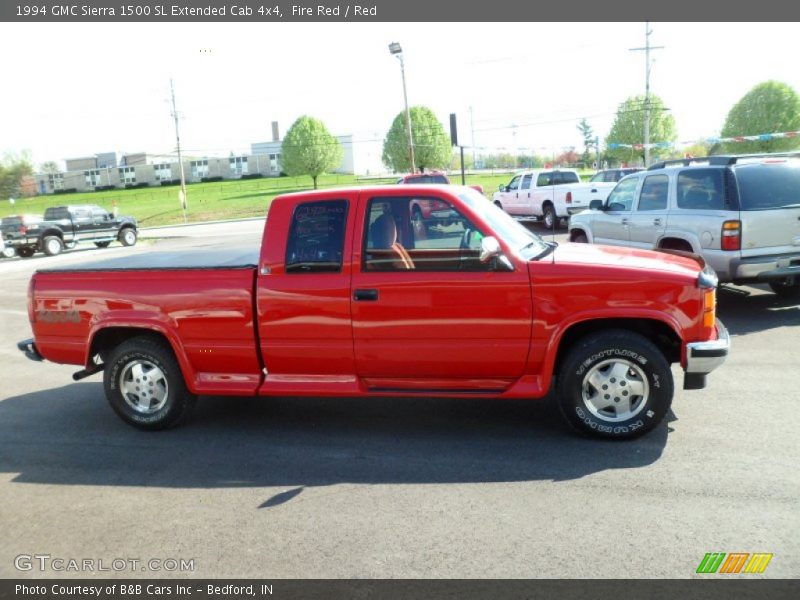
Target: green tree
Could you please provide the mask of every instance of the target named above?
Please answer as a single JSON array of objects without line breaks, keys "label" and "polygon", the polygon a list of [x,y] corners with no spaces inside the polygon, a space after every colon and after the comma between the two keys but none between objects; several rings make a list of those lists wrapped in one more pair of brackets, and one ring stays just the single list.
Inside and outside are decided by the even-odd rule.
[{"label": "green tree", "polygon": [[41,164],[39,168],[39,173],[49,174],[53,174],[61,172],[58,165],[55,161],[48,161]]},{"label": "green tree", "polygon": [[[644,144],[644,138],[645,100],[644,96],[632,96],[619,105],[614,122],[606,139],[607,148],[604,158],[615,161],[624,162],[633,162],[644,161],[644,150],[631,148],[612,148],[612,144]],[[674,118],[667,112],[661,99],[657,96],[650,95],[650,143],[669,142],[674,142],[677,136]],[[670,148],[654,148],[650,150],[651,156],[655,158],[669,154]]]},{"label": "green tree", "polygon": [[[795,90],[785,83],[774,81],[766,81],[755,86],[732,107],[728,114],[721,134],[723,138],[730,137],[756,135],[771,133],[796,131],[800,130],[800,97]],[[739,142],[723,143],[723,152],[747,153],[777,152],[790,150],[800,147],[800,137]]]},{"label": "green tree", "polygon": [[[450,162],[452,153],[451,139],[431,109],[423,106],[410,107],[410,116],[416,167],[420,170],[445,168]],[[394,119],[384,141],[382,159],[386,166],[396,172],[411,171],[405,116],[405,111],[401,111]]]},{"label": "green tree", "polygon": [[584,151],[581,157],[581,159],[584,163],[586,165],[592,162],[592,158],[591,154],[592,150],[596,150],[596,138],[593,129],[586,119],[587,118],[582,118],[577,127],[580,132],[583,139]]},{"label": "green tree", "polygon": [[320,175],[333,169],[340,165],[343,157],[343,150],[339,141],[331,135],[326,127],[321,121],[310,116],[305,115],[298,118],[291,126],[287,132],[282,144],[281,166],[285,173],[292,176],[309,175],[313,181],[314,189],[317,189],[317,180]]},{"label": "green tree", "polygon": [[0,162],[0,199],[4,200],[19,195],[20,184],[23,177],[33,174],[33,169],[29,154],[26,152],[19,154],[7,153]]}]

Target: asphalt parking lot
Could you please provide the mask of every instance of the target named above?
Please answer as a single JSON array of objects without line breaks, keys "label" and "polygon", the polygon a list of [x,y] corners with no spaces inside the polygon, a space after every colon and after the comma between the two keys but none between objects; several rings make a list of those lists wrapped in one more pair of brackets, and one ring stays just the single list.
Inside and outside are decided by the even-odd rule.
[{"label": "asphalt parking lot", "polygon": [[[13,561],[21,554],[81,559],[193,559],[194,572],[146,572],[148,576],[319,578],[691,577],[706,552],[769,552],[775,556],[762,577],[800,577],[800,473],[800,409],[800,306],[754,287],[747,296],[720,290],[719,315],[733,335],[732,355],[703,391],[678,391],[667,423],[638,441],[619,443],[582,439],[568,432],[551,402],[413,399],[286,399],[201,398],[193,419],[181,429],[157,433],[135,431],[115,416],[104,400],[100,375],[73,384],[73,366],[29,362],[15,348],[16,341],[30,336],[25,299],[28,280],[35,268],[84,262],[104,256],[199,245],[222,246],[234,232],[238,242],[260,243],[260,221],[169,229],[151,234],[161,238],[132,248],[80,249],[52,258],[0,260],[0,355],[2,367],[0,402],[0,577],[92,576],[88,573],[17,571]],[[137,576],[139,572],[121,571],[101,575]]]}]

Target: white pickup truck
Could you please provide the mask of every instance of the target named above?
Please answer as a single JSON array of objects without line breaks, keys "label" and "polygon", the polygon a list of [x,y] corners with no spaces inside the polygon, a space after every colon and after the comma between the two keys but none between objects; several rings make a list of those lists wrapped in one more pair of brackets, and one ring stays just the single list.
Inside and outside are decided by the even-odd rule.
[{"label": "white pickup truck", "polygon": [[520,172],[513,177],[509,184],[499,186],[499,190],[493,195],[492,201],[518,220],[542,222],[545,228],[551,229],[570,216],[588,208],[591,201],[597,199],[604,201],[616,184],[612,182],[597,182],[581,183],[577,171],[570,169],[540,169]]}]

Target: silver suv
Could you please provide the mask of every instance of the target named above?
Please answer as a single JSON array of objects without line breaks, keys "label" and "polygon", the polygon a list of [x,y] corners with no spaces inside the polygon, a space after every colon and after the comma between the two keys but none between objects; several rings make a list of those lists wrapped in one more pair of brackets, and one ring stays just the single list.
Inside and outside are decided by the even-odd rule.
[{"label": "silver suv", "polygon": [[721,282],[742,283],[767,282],[776,294],[800,299],[800,152],[782,154],[735,156],[717,156],[661,162],[642,172],[627,176],[620,181],[605,201],[592,200],[590,210],[571,216],[569,227],[571,241],[628,246],[640,248],[682,250],[701,255],[716,272]]}]

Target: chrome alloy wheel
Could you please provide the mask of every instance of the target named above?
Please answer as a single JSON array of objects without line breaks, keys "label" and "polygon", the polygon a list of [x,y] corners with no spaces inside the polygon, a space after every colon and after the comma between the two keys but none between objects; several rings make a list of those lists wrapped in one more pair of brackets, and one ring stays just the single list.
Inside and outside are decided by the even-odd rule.
[{"label": "chrome alloy wheel", "polygon": [[130,246],[134,244],[136,240],[136,236],[134,232],[130,228],[126,228],[123,234],[123,240],[125,244]]},{"label": "chrome alloy wheel", "polygon": [[649,385],[644,372],[639,366],[625,359],[614,358],[600,362],[587,372],[582,381],[582,396],[584,404],[593,415],[607,422],[618,422],[625,421],[637,415],[646,405],[649,394]]},{"label": "chrome alloy wheel", "polygon": [[161,369],[151,362],[144,360],[136,360],[126,365],[119,377],[119,389],[124,400],[132,409],[142,414],[152,414],[164,407],[168,397],[168,385],[165,375]]}]

